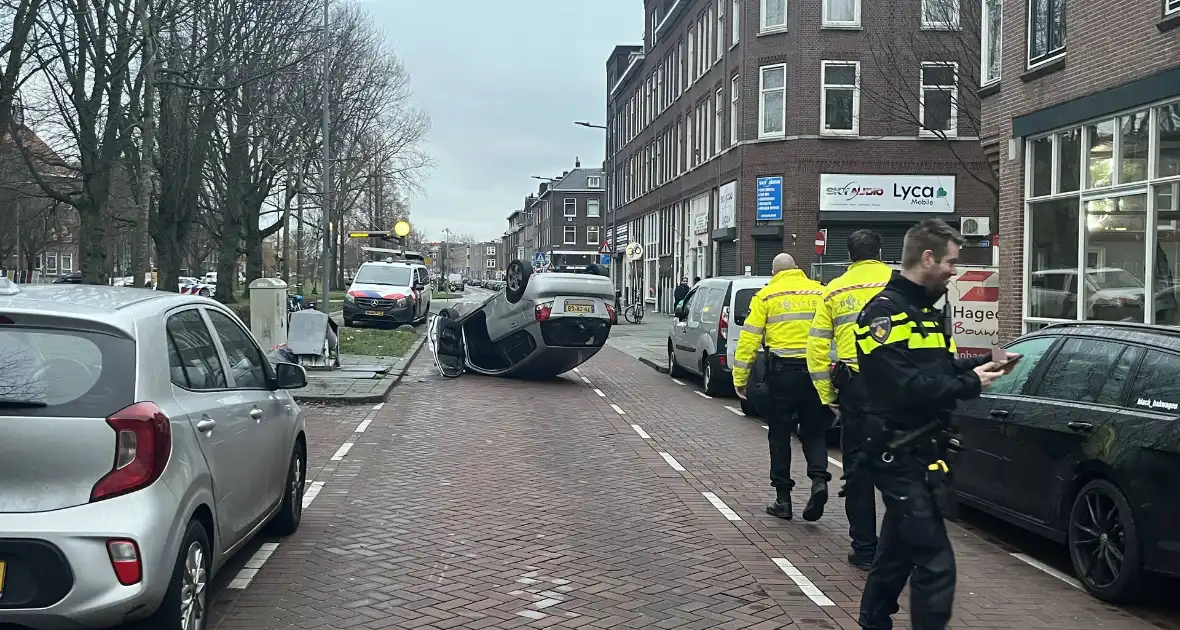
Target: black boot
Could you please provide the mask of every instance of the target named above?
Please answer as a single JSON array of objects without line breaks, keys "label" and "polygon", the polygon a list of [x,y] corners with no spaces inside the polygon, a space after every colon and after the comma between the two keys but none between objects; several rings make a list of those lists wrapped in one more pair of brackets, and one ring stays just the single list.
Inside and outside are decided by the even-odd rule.
[{"label": "black boot", "polygon": [[793,516],[793,512],[790,497],[790,491],[786,489],[776,489],[776,500],[770,503],[766,507],[766,512],[769,514],[785,520],[792,520]]},{"label": "black boot", "polygon": [[807,521],[816,521],[822,517],[825,505],[828,498],[828,492],[827,481],[820,479],[814,479],[812,485],[810,498],[803,512],[803,518]]},{"label": "black boot", "polygon": [[849,553],[847,557],[849,564],[858,569],[865,571],[870,571],[873,559],[871,556],[863,556],[854,551]]}]

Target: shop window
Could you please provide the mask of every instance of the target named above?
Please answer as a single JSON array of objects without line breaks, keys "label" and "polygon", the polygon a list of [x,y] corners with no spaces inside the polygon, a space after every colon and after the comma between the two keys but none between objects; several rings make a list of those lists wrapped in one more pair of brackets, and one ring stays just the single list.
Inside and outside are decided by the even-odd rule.
[{"label": "shop window", "polygon": [[1079,213],[1078,200],[1071,198],[1029,204],[1030,235],[1029,296],[1028,313],[1031,318],[1075,319],[1077,311],[1077,285]]},{"label": "shop window", "polygon": [[1046,136],[1030,142],[1031,165],[1030,176],[1031,184],[1029,192],[1029,197],[1040,197],[1052,194],[1053,136]]},{"label": "shop window", "polygon": [[1143,111],[1119,118],[1119,129],[1120,137],[1119,150],[1120,176],[1119,183],[1124,184],[1145,181],[1148,177],[1149,137],[1149,112]]},{"label": "shop window", "polygon": [[1087,237],[1087,267],[1083,284],[1084,319],[1110,321],[1144,321],[1146,262],[1146,220],[1147,194],[1137,194],[1118,197],[1092,200],[1085,202]]},{"label": "shop window", "polygon": [[1104,121],[1097,124],[1087,125],[1085,129],[1089,147],[1087,175],[1087,188],[1109,187],[1112,183],[1113,174],[1114,136],[1114,121]]},{"label": "shop window", "polygon": [[1180,103],[1174,103],[1156,109],[1158,136],[1156,155],[1156,177],[1163,177],[1180,176]]},{"label": "shop window", "polygon": [[1077,192],[1080,188],[1081,160],[1081,132],[1080,127],[1060,133],[1056,136],[1058,160],[1058,187],[1056,193]]}]

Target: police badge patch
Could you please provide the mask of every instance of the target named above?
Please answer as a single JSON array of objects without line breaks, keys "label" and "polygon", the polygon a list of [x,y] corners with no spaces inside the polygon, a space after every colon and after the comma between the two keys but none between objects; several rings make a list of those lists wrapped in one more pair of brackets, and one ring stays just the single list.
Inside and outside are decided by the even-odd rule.
[{"label": "police badge patch", "polygon": [[892,320],[888,317],[879,317],[874,319],[870,322],[869,329],[870,337],[880,343],[884,343],[891,331],[892,327]]}]

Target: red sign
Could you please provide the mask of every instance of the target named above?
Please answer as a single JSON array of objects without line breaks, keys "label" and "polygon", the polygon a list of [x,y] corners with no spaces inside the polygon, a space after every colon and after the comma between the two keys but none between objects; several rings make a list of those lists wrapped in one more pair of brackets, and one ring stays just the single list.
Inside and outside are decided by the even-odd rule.
[{"label": "red sign", "polygon": [[817,255],[822,255],[826,253],[827,239],[827,229],[821,229],[817,231],[815,242],[815,250]]},{"label": "red sign", "polygon": [[606,254],[610,253],[610,245],[609,241],[604,241],[599,251],[600,254]]}]

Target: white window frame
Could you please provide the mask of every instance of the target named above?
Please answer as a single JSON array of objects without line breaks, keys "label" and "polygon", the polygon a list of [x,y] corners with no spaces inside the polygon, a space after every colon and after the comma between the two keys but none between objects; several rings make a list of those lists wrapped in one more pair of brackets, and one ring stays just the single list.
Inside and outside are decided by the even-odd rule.
[{"label": "white window frame", "polygon": [[1180,0],[1165,0],[1164,11],[1164,15],[1180,14]]},{"label": "white window frame", "polygon": [[495,256],[496,254],[496,248],[493,246],[489,246],[485,248],[485,255],[488,256]]},{"label": "white window frame", "polygon": [[73,257],[72,253],[61,253],[59,261],[59,266],[62,272],[67,273],[71,273],[73,270],[72,261],[73,263]]},{"label": "white window frame", "polygon": [[657,35],[659,23],[658,18],[659,20],[658,10],[653,10],[651,13],[651,34],[650,34],[652,46],[654,48],[657,42]]},{"label": "white window frame", "polygon": [[570,245],[577,245],[577,230],[576,226],[568,225],[564,226],[563,235],[563,244]]},{"label": "white window frame", "polygon": [[688,66],[687,73],[687,84],[690,88],[696,80],[696,63],[695,42],[696,38],[695,29],[691,27],[687,31],[686,35],[687,43],[687,62]]},{"label": "white window frame", "polygon": [[587,188],[601,188],[601,176],[587,176]]},{"label": "white window frame", "polygon": [[[1003,20],[1003,0],[981,0],[981,66],[980,71],[981,85],[990,85],[999,81],[1002,76],[1002,42]],[[988,41],[992,36],[988,11],[989,4],[993,4],[1000,13],[1000,19],[999,32],[994,34],[999,45],[996,49],[998,54],[998,73],[993,77],[987,77],[988,69],[992,64],[989,55]]]},{"label": "white window frame", "polygon": [[485,259],[485,269],[491,269],[496,268],[496,260],[491,258]]},{"label": "white window frame", "polygon": [[730,92],[730,145],[732,146],[737,144],[739,140],[740,102],[740,75],[736,75],[731,79]]},{"label": "white window frame", "polygon": [[[860,74],[861,68],[859,61],[823,60],[821,64],[821,71],[820,134],[827,136],[859,136],[859,115],[861,78]],[[830,86],[826,83],[826,71],[827,67],[851,67],[855,69],[854,83],[852,87],[853,98],[852,103],[852,130],[826,129],[826,101],[829,88],[847,90],[848,86],[843,84],[838,84]]]},{"label": "white window frame", "polygon": [[587,211],[586,216],[589,218],[596,218],[601,216],[601,201],[597,199],[587,199]]},{"label": "white window frame", "polygon": [[714,140],[715,144],[714,153],[720,153],[723,145],[723,134],[725,129],[724,120],[724,106],[725,100],[724,95],[725,91],[724,88],[719,88],[715,94],[715,103]]},{"label": "white window frame", "polygon": [[[1026,63],[1028,68],[1044,65],[1055,61],[1066,54],[1067,50],[1067,41],[1058,49],[1050,50],[1045,53],[1045,55],[1034,60],[1032,56],[1032,44],[1034,35],[1033,12],[1035,2],[1029,1],[1026,16],[1026,39],[1025,43],[1026,59]],[[1063,11],[1068,9],[1065,5],[1066,0],[1063,0]],[[1068,28],[1065,36],[1068,38]]]},{"label": "white window frame", "polygon": [[600,226],[596,225],[588,225],[586,228],[586,244],[598,246],[602,244],[601,239]]},{"label": "white window frame", "polygon": [[717,0],[716,18],[716,53],[715,57],[717,61],[722,60],[723,54],[726,48],[725,43],[726,27],[725,18],[726,10],[725,6],[728,0]]},{"label": "white window frame", "polygon": [[732,0],[731,9],[731,40],[730,48],[732,48],[740,42],[741,30],[741,7],[742,0]]},{"label": "white window frame", "polygon": [[563,201],[563,217],[577,217],[577,198],[567,197]]},{"label": "white window frame", "polygon": [[[954,71],[954,86],[938,85],[927,85],[923,83],[922,71],[919,72],[919,136],[932,138],[945,137],[957,137],[957,120],[959,100],[959,78],[957,62],[935,61],[925,61],[920,63],[922,69],[930,67],[951,67]],[[927,89],[936,90],[944,90],[951,89],[951,98],[949,122],[950,129],[940,132],[936,132],[926,129],[924,125],[925,117],[925,96]]]},{"label": "white window frame", "polygon": [[[760,32],[765,33],[782,32],[787,30],[789,6],[789,0],[760,0]],[[769,2],[781,2],[784,4],[783,17],[783,23],[779,24],[767,24],[767,8]]]},{"label": "white window frame", "polygon": [[861,28],[861,0],[854,0],[854,15],[852,21],[833,20],[829,16],[829,12],[831,0],[822,0],[822,28],[847,29],[857,29]]},{"label": "white window frame", "polygon": [[[776,138],[785,136],[786,108],[786,87],[785,83],[786,73],[786,63],[759,66],[759,89],[758,112],[758,138]],[[782,131],[768,132],[765,128],[765,117],[764,113],[765,95],[770,91],[778,91],[782,92],[781,98],[783,103],[781,121]],[[765,76],[767,72],[772,70],[781,70],[784,79],[782,88],[765,88]]]},{"label": "white window frame", "polygon": [[58,258],[57,253],[47,253],[45,256],[45,263],[44,268],[47,273],[58,273]]},{"label": "white window frame", "polygon": [[[921,0],[921,28],[925,30],[958,30],[961,20],[961,7],[960,0]],[[932,22],[927,22],[927,6],[932,3],[947,4],[952,11],[953,9],[953,15],[950,20],[946,21]]]}]

